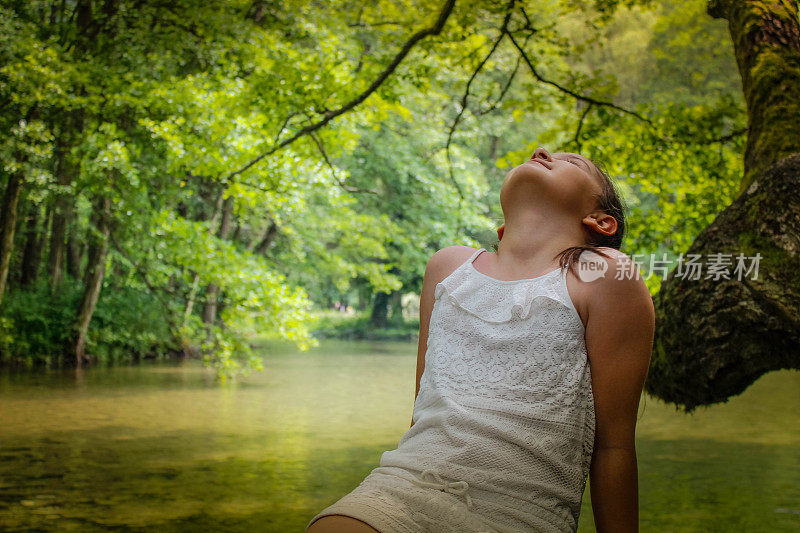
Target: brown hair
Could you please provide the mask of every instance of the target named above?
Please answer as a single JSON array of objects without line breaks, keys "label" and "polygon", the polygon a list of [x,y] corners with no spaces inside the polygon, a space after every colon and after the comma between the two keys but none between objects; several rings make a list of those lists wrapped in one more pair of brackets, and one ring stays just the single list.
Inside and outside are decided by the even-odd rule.
[{"label": "brown hair", "polygon": [[[617,222],[617,231],[612,235],[604,235],[587,228],[588,240],[586,245],[573,246],[561,251],[553,259],[560,257],[559,262],[562,269],[567,268],[571,269],[578,260],[583,252],[589,250],[609,259],[607,254],[598,248],[607,247],[620,250],[622,245],[626,228],[625,212],[627,209],[615,185],[610,178],[602,163],[592,159],[587,158],[594,166],[601,183],[601,192],[595,195],[597,207],[614,218]],[[493,248],[497,251],[497,243]]]}]

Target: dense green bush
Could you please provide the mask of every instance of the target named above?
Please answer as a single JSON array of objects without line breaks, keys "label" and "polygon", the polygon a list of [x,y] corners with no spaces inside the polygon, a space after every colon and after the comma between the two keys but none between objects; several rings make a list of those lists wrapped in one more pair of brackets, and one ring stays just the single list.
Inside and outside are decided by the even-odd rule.
[{"label": "dense green bush", "polygon": [[0,323],[0,358],[5,363],[32,366],[38,364],[55,364],[63,355],[63,348],[68,340],[77,307],[81,297],[81,285],[78,281],[67,279],[55,294],[51,294],[49,283],[44,278],[24,290],[17,290],[6,294],[3,300],[3,319]]},{"label": "dense green bush", "polygon": [[[5,296],[3,303],[3,316],[0,322],[0,359],[1,363],[27,366],[59,364],[65,360],[64,348],[67,344],[82,294],[81,284],[69,277],[53,296],[45,279],[23,290],[15,290]],[[87,352],[95,361],[104,363],[125,362],[144,357],[162,356],[176,348],[163,309],[153,296],[135,288],[124,287],[106,287],[92,319],[87,340]]]}]

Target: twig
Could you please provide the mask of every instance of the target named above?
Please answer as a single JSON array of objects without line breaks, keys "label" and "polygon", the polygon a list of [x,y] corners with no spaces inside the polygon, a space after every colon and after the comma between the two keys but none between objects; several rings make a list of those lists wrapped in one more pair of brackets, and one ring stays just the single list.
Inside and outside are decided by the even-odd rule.
[{"label": "twig", "polygon": [[508,25],[512,15],[515,0],[510,0],[507,8],[507,12],[498,35],[489,51],[471,75],[466,85],[465,90],[460,102],[460,108],[458,113],[450,127],[446,143],[445,150],[446,157],[448,164],[448,173],[450,178],[457,190],[461,199],[464,199],[463,192],[454,175],[450,152],[450,148],[455,130],[463,114],[467,108],[471,85],[486,63],[494,53],[507,33]]},{"label": "twig", "polygon": [[359,193],[365,193],[380,194],[380,191],[373,189],[363,189],[345,184],[338,176],[335,167],[333,166],[321,141],[316,134],[312,132],[309,135],[318,148],[326,164],[329,168],[333,177],[337,182],[341,188],[348,192]]}]

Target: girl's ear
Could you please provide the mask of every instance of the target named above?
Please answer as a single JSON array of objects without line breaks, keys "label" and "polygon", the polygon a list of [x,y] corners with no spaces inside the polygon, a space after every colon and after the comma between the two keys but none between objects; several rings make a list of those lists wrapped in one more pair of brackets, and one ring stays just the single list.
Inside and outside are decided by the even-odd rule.
[{"label": "girl's ear", "polygon": [[610,215],[600,211],[598,215],[590,215],[584,218],[583,221],[598,233],[605,235],[613,235],[616,233],[618,225],[616,220]]},{"label": "girl's ear", "polygon": [[501,240],[502,240],[503,235],[504,231],[504,224],[497,229],[498,239]]}]

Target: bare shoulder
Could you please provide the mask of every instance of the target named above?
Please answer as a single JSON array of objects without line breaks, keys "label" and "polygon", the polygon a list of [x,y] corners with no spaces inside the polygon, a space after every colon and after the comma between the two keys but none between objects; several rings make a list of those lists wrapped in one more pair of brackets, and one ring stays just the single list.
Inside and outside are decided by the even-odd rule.
[{"label": "bare shoulder", "polygon": [[443,248],[435,252],[431,257],[428,262],[425,275],[432,282],[437,283],[443,280],[462,264],[474,253],[479,249],[463,245],[451,245]]},{"label": "bare shoulder", "polygon": [[616,249],[605,247],[599,248],[607,257],[599,256],[607,265],[604,275],[586,284],[588,290],[585,293],[586,306],[591,320],[591,314],[593,309],[600,312],[607,312],[609,308],[614,308],[618,316],[623,317],[629,314],[632,319],[633,315],[645,312],[645,317],[639,318],[650,319],[654,313],[652,297],[637,265],[630,256]]}]

